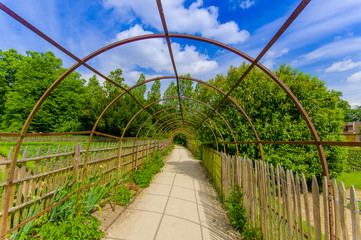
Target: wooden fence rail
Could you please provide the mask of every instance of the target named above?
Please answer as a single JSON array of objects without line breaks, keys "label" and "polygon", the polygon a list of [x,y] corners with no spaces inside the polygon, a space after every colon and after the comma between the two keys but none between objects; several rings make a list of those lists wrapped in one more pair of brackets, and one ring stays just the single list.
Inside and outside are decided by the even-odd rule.
[{"label": "wooden fence rail", "polygon": [[278,165],[277,166],[261,161],[253,161],[247,158],[231,156],[203,147],[202,152],[202,158],[203,164],[209,173],[217,189],[223,198],[227,198],[236,186],[242,190],[244,198],[243,202],[250,224],[254,226],[260,226],[265,240],[288,239],[330,239],[328,216],[328,198],[332,198],[334,212],[335,234],[334,239],[351,240],[361,240],[359,202],[357,198],[357,193],[353,185],[347,192],[342,182],[337,183],[335,179],[332,180],[333,194],[329,197],[326,191],[320,192],[320,189],[327,189],[327,180],[325,176],[321,187],[314,176],[312,180],[312,188],[308,189],[304,174],[294,173]]},{"label": "wooden fence rail", "polygon": [[[12,202],[7,221],[7,229],[15,227],[25,220],[28,213],[28,206],[37,201],[43,201],[42,210],[52,205],[52,197],[57,187],[64,186],[70,179],[82,179],[78,176],[83,173],[84,161],[86,150],[82,149],[82,144],[79,143],[69,147],[67,145],[63,152],[60,151],[60,144],[57,150],[53,155],[50,146],[46,155],[42,155],[40,146],[35,157],[28,157],[28,150],[26,147],[22,154],[22,158],[17,161],[18,164],[15,170],[15,175],[13,183],[16,185],[12,189]],[[171,140],[136,140],[134,144],[134,139],[124,139],[121,145],[121,151],[119,150],[119,142],[108,142],[93,144],[88,153],[88,159],[85,173],[87,177],[102,176],[103,181],[113,178],[116,174],[118,159],[118,153],[120,152],[119,171],[124,172],[128,171],[142,164],[143,160],[153,152],[158,150],[161,143],[165,148],[171,145]],[[0,176],[5,176],[0,179],[0,194],[1,198],[0,209],[0,219],[2,219],[4,208],[4,203],[7,185],[6,176],[8,176],[13,150],[11,149],[6,161],[0,161]]]}]

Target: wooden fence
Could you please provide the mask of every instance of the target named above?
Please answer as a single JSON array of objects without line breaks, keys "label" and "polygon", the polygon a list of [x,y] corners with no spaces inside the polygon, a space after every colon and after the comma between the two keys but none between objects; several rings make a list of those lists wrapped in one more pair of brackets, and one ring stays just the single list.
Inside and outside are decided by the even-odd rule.
[{"label": "wooden fence", "polygon": [[[27,147],[22,154],[22,158],[17,161],[17,166],[15,170],[14,183],[12,190],[11,201],[7,223],[7,230],[11,228],[15,227],[25,220],[28,213],[28,206],[37,201],[43,201],[43,209],[52,205],[51,198],[58,186],[64,186],[69,180],[82,174],[86,151],[81,144],[77,144],[71,147],[66,147],[62,153],[59,145],[56,154],[51,154],[51,150],[49,147],[47,155],[42,156],[40,147],[36,157],[27,157]],[[134,145],[134,139],[124,139],[121,144],[121,148],[119,150],[119,142],[93,144],[89,151],[88,159],[85,174],[90,177],[97,175],[102,176],[102,181],[113,178],[116,174],[119,153],[120,157],[118,172],[125,172],[142,164],[143,160],[153,152],[159,150],[161,144],[165,149],[171,145],[171,140],[137,140]],[[7,185],[6,178],[9,173],[10,165],[13,153],[11,149],[6,161],[0,161],[0,175],[4,176],[0,182],[0,189],[2,193],[0,219],[2,218],[5,207],[5,198]]]},{"label": "wooden fence", "polygon": [[335,179],[332,180],[333,191],[332,196],[328,196],[326,192],[321,193],[319,189],[327,189],[325,177],[320,187],[315,176],[313,179],[311,191],[308,189],[305,177],[279,166],[275,166],[261,161],[253,161],[247,158],[231,156],[206,148],[202,148],[202,162],[209,173],[217,189],[224,198],[228,197],[233,189],[237,186],[242,189],[244,198],[243,202],[249,222],[254,226],[260,226],[266,240],[271,239],[330,239],[328,203],[328,198],[332,198],[334,222],[334,239],[351,240],[361,240],[360,221],[360,213],[356,191],[352,185],[347,192],[342,182],[337,183]]}]

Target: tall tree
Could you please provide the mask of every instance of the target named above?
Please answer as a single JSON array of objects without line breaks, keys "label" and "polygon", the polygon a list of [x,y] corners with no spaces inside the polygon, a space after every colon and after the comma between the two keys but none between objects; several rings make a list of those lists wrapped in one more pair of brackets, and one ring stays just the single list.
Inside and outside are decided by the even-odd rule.
[{"label": "tall tree", "polygon": [[[231,95],[244,109],[253,122],[261,140],[299,141],[312,140],[312,136],[304,119],[292,101],[283,90],[259,69],[254,69],[250,73],[232,93]],[[274,73],[291,89],[308,113],[317,130],[321,140],[332,141],[344,140],[342,129],[344,114],[342,103],[340,99],[341,93],[325,88],[325,82],[317,78],[299,71],[289,66],[281,65]],[[318,155],[317,149],[313,146],[277,145],[265,144],[263,147],[266,161],[281,165],[298,172],[303,172],[309,179],[314,174],[321,178],[322,170]],[[245,118],[230,102],[226,101],[217,109],[229,122],[235,131],[238,141],[251,141],[255,140],[253,132]],[[325,146],[325,152],[332,177],[341,171],[346,154],[345,149]],[[211,82],[218,87],[226,91],[232,87],[249,65],[243,64],[240,68],[231,67],[226,76],[219,75]],[[197,96],[203,101],[218,103],[221,97],[214,94],[208,94],[210,88],[202,86]],[[252,158],[259,158],[259,151],[256,145],[239,145],[241,153]],[[228,131],[222,130],[226,138],[230,138]]]},{"label": "tall tree", "polygon": [[[11,91],[6,92],[6,99],[3,117],[1,127],[6,131],[19,131],[33,107],[38,100],[46,90],[66,69],[62,68],[62,63],[61,59],[56,58],[52,52],[40,53],[27,51],[26,56],[20,57],[16,54],[16,59],[20,59],[20,61],[13,61],[14,66],[9,66],[8,69],[15,69],[12,74],[8,74]],[[83,105],[82,95],[84,88],[84,80],[80,78],[80,74],[74,72],[67,77],[50,95],[39,110],[30,126],[29,130],[34,131],[70,131],[77,130],[80,126],[77,115],[79,110]]]},{"label": "tall tree", "polygon": [[[177,97],[177,89],[175,83],[172,81],[169,85],[167,89],[165,90],[164,94],[164,98]],[[172,100],[167,100],[162,104],[166,107],[173,107],[178,106],[178,99],[170,99]]]},{"label": "tall tree", "polygon": [[23,56],[13,49],[9,49],[8,51],[4,51],[0,50],[0,115],[4,114],[6,98],[6,94],[10,89],[11,85],[15,82],[15,76],[19,66],[20,66]]},{"label": "tall tree", "polygon": [[[82,130],[91,130],[93,127],[97,119],[102,112],[106,105],[106,99],[105,90],[100,84],[95,74],[89,80],[85,88],[84,97],[84,107],[80,113],[80,119],[82,123]],[[104,129],[104,121],[101,121],[98,125],[98,129]]]}]

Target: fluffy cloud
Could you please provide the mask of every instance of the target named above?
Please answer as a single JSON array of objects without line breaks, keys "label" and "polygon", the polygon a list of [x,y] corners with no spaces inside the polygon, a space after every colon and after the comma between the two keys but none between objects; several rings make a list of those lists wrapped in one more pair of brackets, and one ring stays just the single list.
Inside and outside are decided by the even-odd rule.
[{"label": "fluffy cloud", "polygon": [[358,72],[357,72],[353,74],[347,78],[347,82],[361,82],[361,71],[360,71]]},{"label": "fluffy cloud", "polygon": [[330,67],[325,70],[327,72],[341,72],[349,70],[354,68],[359,67],[361,66],[361,61],[357,62],[353,62],[352,60],[348,59],[342,61],[333,63]]},{"label": "fluffy cloud", "polygon": [[255,4],[255,1],[249,0],[245,0],[240,2],[240,7],[243,9],[247,9],[251,7],[251,6]]},{"label": "fluffy cloud", "polygon": [[[98,61],[104,70],[107,71],[120,67],[124,70],[124,75],[130,78],[131,81],[137,80],[141,71],[147,71],[155,73],[159,75],[174,75],[166,41],[163,39],[151,39],[132,43],[117,48],[107,52],[100,56],[99,55]],[[217,62],[209,59],[207,55],[199,53],[195,47],[190,45],[183,47],[179,44],[173,41],[172,48],[179,76],[180,75],[188,73],[195,77],[199,77],[203,75],[216,70],[218,66]],[[115,39],[111,42],[117,41],[134,36],[153,33],[149,31],[145,31],[140,25],[136,25],[133,27],[117,34]]]},{"label": "fluffy cloud", "polygon": [[[201,0],[194,2],[187,8],[184,7],[184,0],[168,0],[163,2],[163,6],[167,23],[168,30],[171,32],[180,32],[190,34],[200,34],[205,37],[212,38],[228,44],[237,44],[246,41],[250,35],[248,31],[239,29],[238,25],[233,20],[222,24],[218,20],[218,8],[213,6],[207,7],[203,7],[203,1]],[[134,0],[130,1],[126,0],[104,0],[104,6],[110,8],[116,8],[121,13],[129,9],[132,11],[127,11],[128,19],[139,17],[143,23],[155,28],[160,31],[163,31],[158,11],[154,1],[150,1]],[[131,12],[135,15],[130,17],[129,12]]]}]

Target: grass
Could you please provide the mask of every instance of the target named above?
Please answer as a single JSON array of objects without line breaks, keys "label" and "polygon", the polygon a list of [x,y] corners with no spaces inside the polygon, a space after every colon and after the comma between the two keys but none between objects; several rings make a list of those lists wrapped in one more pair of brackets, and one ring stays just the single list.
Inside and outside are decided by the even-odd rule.
[{"label": "grass", "polygon": [[351,185],[354,185],[355,188],[360,189],[361,189],[361,172],[344,172],[340,174],[338,178],[337,176],[337,181],[340,182],[340,181],[344,183],[345,187],[346,188],[350,188]]}]

